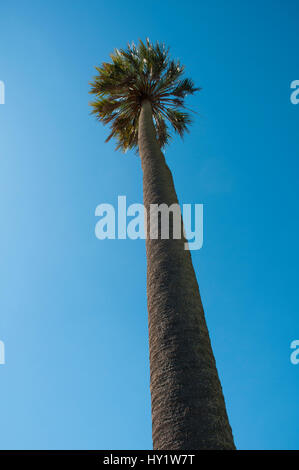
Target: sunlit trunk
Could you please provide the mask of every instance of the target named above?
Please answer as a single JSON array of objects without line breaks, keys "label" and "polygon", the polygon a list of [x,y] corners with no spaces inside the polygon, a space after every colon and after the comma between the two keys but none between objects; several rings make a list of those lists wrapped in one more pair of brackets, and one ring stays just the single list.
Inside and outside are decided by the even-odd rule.
[{"label": "sunlit trunk", "polygon": [[[234,443],[206,324],[198,286],[189,251],[184,249],[185,239],[154,240],[149,238],[149,218],[148,216],[146,245],[147,263],[147,287],[150,363],[150,379],[152,414],[153,449],[182,450],[221,449],[235,449]],[[142,163],[144,203],[149,215],[149,205],[165,203],[169,206],[178,202],[171,173],[157,142],[152,117],[151,103],[144,100],[139,120],[139,151]]]}]

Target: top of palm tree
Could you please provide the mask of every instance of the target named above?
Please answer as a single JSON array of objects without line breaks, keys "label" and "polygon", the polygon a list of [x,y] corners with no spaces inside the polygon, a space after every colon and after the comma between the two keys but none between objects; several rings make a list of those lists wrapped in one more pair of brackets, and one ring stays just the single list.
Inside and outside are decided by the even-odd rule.
[{"label": "top of palm tree", "polygon": [[106,141],[115,136],[118,142],[117,148],[124,151],[138,146],[138,124],[142,101],[149,100],[152,107],[154,124],[159,145],[163,148],[170,140],[169,125],[181,136],[187,129],[191,121],[189,114],[185,110],[184,99],[187,94],[192,94],[200,88],[195,88],[192,79],[183,78],[184,67],[180,63],[169,58],[169,49],[157,42],[154,46],[147,38],[145,45],[140,39],[138,46],[133,43],[126,49],[116,50],[111,54],[112,63],[104,63],[96,69],[98,73],[91,84],[91,93],[96,95],[96,100],[90,103],[93,108],[92,113],[105,124],[111,123],[111,132]]}]

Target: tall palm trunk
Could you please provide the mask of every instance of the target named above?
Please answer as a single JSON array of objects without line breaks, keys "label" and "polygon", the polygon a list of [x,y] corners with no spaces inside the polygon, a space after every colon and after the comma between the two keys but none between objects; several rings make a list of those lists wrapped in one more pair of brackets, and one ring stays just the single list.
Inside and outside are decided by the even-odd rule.
[{"label": "tall palm trunk", "polygon": [[[181,450],[222,449],[235,449],[234,443],[206,324],[198,286],[189,251],[184,249],[185,239],[154,240],[149,238],[149,218],[148,216],[146,245],[147,261],[147,294],[148,300],[151,398],[152,410],[153,442],[154,449]],[[143,173],[144,204],[149,215],[149,205],[165,203],[169,206],[178,202],[171,173],[157,142],[152,116],[151,103],[147,100],[142,103],[139,125],[138,141]]]}]

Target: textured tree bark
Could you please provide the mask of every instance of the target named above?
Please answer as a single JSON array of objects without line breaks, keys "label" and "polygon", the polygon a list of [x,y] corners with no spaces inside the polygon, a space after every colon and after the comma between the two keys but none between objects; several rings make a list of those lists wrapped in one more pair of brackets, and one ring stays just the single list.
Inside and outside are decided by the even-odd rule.
[{"label": "textured tree bark", "polygon": [[[159,450],[235,449],[231,428],[229,423],[222,391],[211,346],[198,286],[189,250],[184,249],[185,239],[154,240],[149,238],[149,217],[148,215],[146,248],[147,260],[147,289],[150,361],[150,383],[151,395],[153,448]],[[143,172],[144,204],[149,215],[149,205],[165,203],[169,206],[178,202],[171,173],[157,142],[153,121],[150,101],[143,101],[139,122],[139,150]]]}]

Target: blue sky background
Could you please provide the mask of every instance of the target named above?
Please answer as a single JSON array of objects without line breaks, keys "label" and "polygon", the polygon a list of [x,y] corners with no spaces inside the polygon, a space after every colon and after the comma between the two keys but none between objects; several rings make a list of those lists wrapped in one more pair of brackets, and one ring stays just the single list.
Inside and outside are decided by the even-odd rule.
[{"label": "blue sky background", "polygon": [[0,106],[0,211],[1,215],[0,312],[0,339],[6,343],[6,364],[0,366],[0,448],[5,449],[151,449],[151,430],[146,299],[146,265],[144,240],[98,241],[94,234],[96,205],[104,202],[116,204],[118,195],[126,195],[128,203],[142,202],[142,176],[139,158],[133,153],[114,153],[114,143],[103,144],[108,132],[90,116],[88,88],[96,65],[107,60],[112,49],[146,36],[170,44],[173,57],[182,59],[188,73],[203,90],[188,101],[198,113],[191,132],[182,143],[176,138],[166,152],[181,203],[204,203],[204,247],[192,254],[236,443],[239,449],[299,449],[298,408],[299,367],[290,363],[290,342],[299,338],[298,301],[298,205],[299,107],[290,103],[290,82],[299,78],[298,35],[299,1],[167,1],[109,2],[90,0],[17,1],[0,3],[0,79],[6,84],[6,104]]}]

